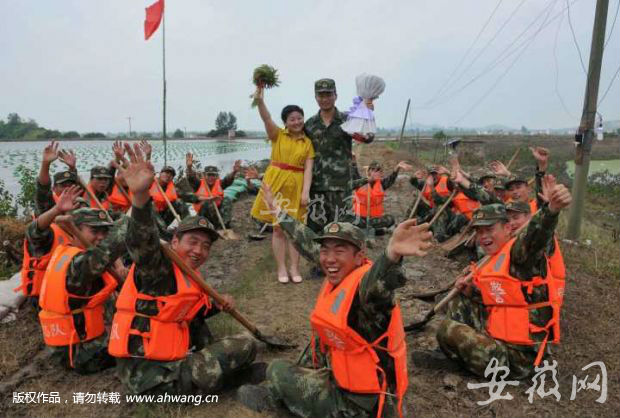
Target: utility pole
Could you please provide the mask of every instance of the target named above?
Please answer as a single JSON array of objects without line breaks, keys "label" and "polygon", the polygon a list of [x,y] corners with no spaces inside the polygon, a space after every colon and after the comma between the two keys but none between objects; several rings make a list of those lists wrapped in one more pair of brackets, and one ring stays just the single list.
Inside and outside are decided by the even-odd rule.
[{"label": "utility pole", "polygon": [[404,131],[407,119],[408,111],[409,111],[410,103],[411,99],[408,99],[406,110],[401,130],[399,137],[399,149],[402,145],[402,143]]},{"label": "utility pole", "polygon": [[166,131],[166,75],[165,70],[166,66],[165,53],[165,12],[162,17],[162,41],[163,63],[163,131],[162,133],[164,149],[164,165],[167,165],[167,144],[166,140],[167,136]]},{"label": "utility pole", "polygon": [[568,239],[575,240],[579,239],[582,214],[587,187],[587,183],[596,115],[600,75],[604,45],[608,7],[609,0],[597,0],[591,45],[589,65],[582,116],[576,137],[575,173],[572,191],[573,201],[570,209],[567,234]]},{"label": "utility pole", "polygon": [[129,126],[129,132],[128,137],[131,138],[132,134],[132,130],[131,121],[132,117],[131,116],[127,117],[127,118]]}]

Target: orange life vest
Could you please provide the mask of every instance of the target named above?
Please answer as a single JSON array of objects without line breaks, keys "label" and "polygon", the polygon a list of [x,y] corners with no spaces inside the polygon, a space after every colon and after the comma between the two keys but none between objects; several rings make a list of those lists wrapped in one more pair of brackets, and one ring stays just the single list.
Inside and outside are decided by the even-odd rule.
[{"label": "orange life vest", "polygon": [[536,199],[532,199],[529,201],[530,211],[532,215],[538,210],[537,201]]},{"label": "orange life vest", "polygon": [[[117,357],[137,357],[130,353],[128,347],[130,335],[137,335],[142,337],[144,352],[144,358],[153,360],[166,361],[172,361],[185,358],[190,346],[189,323],[204,305],[210,310],[211,304],[209,298],[193,281],[185,277],[177,265],[173,263],[174,274],[177,286],[177,293],[164,296],[150,296],[137,291],[134,280],[135,264],[131,268],[120,292],[116,305],[116,310],[111,329],[108,350],[111,355]],[[155,315],[150,316],[136,312],[135,306],[139,300],[156,301],[159,312]],[[149,331],[145,333],[131,327],[135,316],[147,317],[149,321]]]},{"label": "orange life vest", "polygon": [[[167,208],[167,204],[165,199],[156,184],[155,179],[149,191],[157,212],[162,212]],[[177,200],[177,194],[176,189],[173,182],[171,180],[167,185],[165,190],[165,194],[168,198],[171,203]]]},{"label": "orange life vest", "polygon": [[[74,246],[59,245],[52,255],[43,282],[39,302],[41,309],[39,316],[45,343],[50,346],[71,346],[76,343],[88,341],[100,336],[105,332],[104,317],[104,302],[117,286],[116,280],[107,272],[102,275],[104,287],[93,295],[85,296],[70,294],[66,288],[66,275],[72,259],[85,250]],[[80,337],[75,327],[73,318],[74,314],[83,314],[85,322],[85,337]],[[80,299],[88,301],[85,305],[79,309],[72,310],[69,303],[70,299]],[[70,358],[72,363],[72,349],[70,349]]]},{"label": "orange life vest", "polygon": [[444,174],[445,175],[440,175],[439,181],[435,187],[435,191],[436,191],[438,195],[444,198],[449,196],[451,193],[449,189],[448,188],[448,182],[449,176]]},{"label": "orange life vest", "polygon": [[[350,392],[379,395],[378,417],[381,416],[387,388],[386,374],[382,368],[376,350],[385,350],[393,360],[396,377],[396,394],[398,398],[398,408],[402,418],[402,401],[408,385],[407,368],[407,355],[404,330],[400,308],[398,304],[393,308],[389,325],[385,333],[374,341],[368,342],[347,324],[347,320],[350,309],[362,278],[373,264],[367,260],[362,266],[356,269],[335,286],[325,280],[310,319],[314,334],[318,337],[323,352],[328,352],[333,375],[339,387]],[[388,342],[383,346],[379,344],[386,338]]]},{"label": "orange life vest", "polygon": [[433,201],[431,187],[428,186],[430,185],[425,184],[421,192],[423,197],[428,203],[431,209],[432,208],[434,207],[434,203]]},{"label": "orange life vest", "polygon": [[[539,276],[526,280],[520,280],[510,275],[510,251],[515,241],[514,237],[482,267],[473,269],[473,282],[481,291],[483,302],[489,314],[485,329],[492,337],[512,344],[523,345],[533,345],[537,343],[531,338],[531,333],[547,332],[541,344],[534,364],[538,366],[542,358],[551,329],[553,333],[552,343],[560,343],[560,311],[564,289],[564,280],[557,280],[550,272],[551,268],[547,265],[548,274],[544,278]],[[552,317],[546,325],[542,327],[537,326],[529,320],[529,310],[542,307],[552,307]],[[531,295],[534,287],[547,286],[549,300],[539,303],[528,303],[524,296],[524,291]]]},{"label": "orange life vest", "polygon": [[[83,196],[88,202],[91,208],[100,209],[95,200],[90,197],[91,196],[86,190],[83,195]],[[100,202],[102,206],[105,210],[109,210],[110,204],[108,201],[108,197],[106,193],[106,197],[103,199],[99,199]],[[93,195],[96,195],[90,184],[88,184],[87,187]]]},{"label": "orange life vest", "polygon": [[[194,194],[198,197],[207,197],[211,196],[221,198],[215,200],[217,207],[220,207],[224,194],[221,185],[221,181],[218,177],[215,182],[213,186],[209,188],[206,179],[202,178],[199,187]],[[198,213],[201,207],[204,202],[200,202],[193,204],[194,210]]]},{"label": "orange life vest", "polygon": [[[554,237],[554,251],[552,255],[547,257],[548,259],[548,265],[550,273],[552,274],[555,280],[560,281],[564,283],[566,276],[566,272],[564,260],[561,251],[559,244],[556,237]],[[558,295],[563,301],[564,285],[557,287],[561,291]]]},{"label": "orange life vest", "polygon": [[127,212],[132,205],[131,201],[127,199],[123,193],[119,189],[119,187],[116,183],[113,187],[112,191],[109,195],[107,201],[111,204],[113,209],[122,211]]},{"label": "orange life vest", "polygon": [[25,296],[39,296],[42,283],[49,261],[56,248],[60,245],[65,245],[69,244],[71,237],[67,234],[58,226],[52,223],[50,226],[53,232],[53,241],[52,246],[49,252],[39,257],[35,257],[31,256],[28,250],[27,240],[24,238],[24,249],[21,273],[21,285],[13,290],[17,292],[21,290]]},{"label": "orange life vest", "polygon": [[[381,181],[375,181],[375,184],[370,189],[370,218],[377,218],[383,216],[384,212],[383,201],[385,193],[381,184]],[[369,186],[365,185],[356,190],[354,196],[354,211],[356,215],[363,217],[367,217],[368,195]]]},{"label": "orange life vest", "polygon": [[466,219],[472,220],[473,212],[481,206],[479,202],[475,200],[468,198],[464,193],[459,191],[453,198],[452,201],[453,207],[455,212],[462,214],[468,218]]}]

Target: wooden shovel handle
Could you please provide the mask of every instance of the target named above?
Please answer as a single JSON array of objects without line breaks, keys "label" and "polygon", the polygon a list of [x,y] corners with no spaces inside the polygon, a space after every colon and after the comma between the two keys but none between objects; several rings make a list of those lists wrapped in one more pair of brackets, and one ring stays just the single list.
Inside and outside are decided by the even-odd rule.
[{"label": "wooden shovel handle", "polygon": [[444,204],[442,205],[434,216],[429,223],[429,227],[434,223],[445,209],[450,203],[456,194],[457,193],[457,189],[455,188]]},{"label": "wooden shovel handle", "polygon": [[100,210],[104,211],[105,215],[106,213],[107,219],[111,222],[113,222],[113,220],[108,212],[103,206],[102,204],[96,196],[88,187],[81,178],[80,176],[77,176],[78,182],[79,182],[81,187],[84,188],[87,193],[90,197],[96,204]]},{"label": "wooden shovel handle", "polygon": [[[226,230],[226,227],[224,223],[216,203],[214,199],[210,202],[212,203],[219,221],[223,230]],[[208,183],[206,186],[207,193],[209,198],[212,197]]]},{"label": "wooden shovel handle", "polygon": [[179,224],[181,222],[181,218],[180,217],[172,205],[172,204],[167,196],[163,190],[163,189],[159,183],[159,182],[158,178],[155,178],[154,181],[159,191],[162,195],[167,204],[168,208],[169,208]]},{"label": "wooden shovel handle", "polygon": [[[179,267],[183,273],[188,276],[197,284],[213,299],[219,304],[222,305],[226,303],[222,296],[208,284],[204,280],[195,270],[191,269],[167,243],[161,241],[161,247],[165,255]],[[254,335],[260,335],[260,333],[255,325],[242,315],[240,312],[233,308],[233,309],[227,312]]]}]

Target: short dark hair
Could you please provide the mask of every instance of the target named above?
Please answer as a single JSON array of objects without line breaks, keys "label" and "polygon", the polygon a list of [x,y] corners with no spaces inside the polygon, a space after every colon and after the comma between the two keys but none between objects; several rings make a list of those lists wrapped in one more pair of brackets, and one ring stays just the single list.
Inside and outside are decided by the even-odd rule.
[{"label": "short dark hair", "polygon": [[304,112],[302,108],[296,105],[287,105],[282,109],[281,116],[282,121],[285,123],[289,115],[294,112],[299,112],[303,116],[304,116]]},{"label": "short dark hair", "polygon": [[207,232],[203,230],[196,230],[192,229],[192,230],[185,231],[181,231],[175,230],[173,237],[175,237],[180,241],[181,241],[183,236],[188,233],[191,232],[204,232],[208,237],[211,245],[215,242],[212,236]]},{"label": "short dark hair", "polygon": [[338,241],[340,245],[348,246],[354,248],[354,255],[361,251],[361,248],[354,244],[350,242],[344,240],[340,240],[336,238],[326,238],[320,242],[320,247],[322,247],[325,241],[329,240]]}]

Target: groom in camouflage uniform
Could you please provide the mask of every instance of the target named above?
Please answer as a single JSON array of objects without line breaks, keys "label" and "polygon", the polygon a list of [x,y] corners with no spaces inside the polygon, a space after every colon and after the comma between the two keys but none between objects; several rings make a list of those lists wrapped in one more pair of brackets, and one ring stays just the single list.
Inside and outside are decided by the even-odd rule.
[{"label": "groom in camouflage uniform", "polygon": [[335,80],[325,78],[314,82],[315,98],[320,109],[318,113],[310,118],[305,123],[305,133],[311,139],[315,152],[312,182],[310,192],[310,204],[308,218],[308,225],[315,233],[320,233],[326,224],[335,220],[343,220],[345,214],[353,212],[351,199],[352,193],[351,181],[352,177],[352,138],[367,143],[373,142],[374,136],[364,137],[358,134],[351,135],[343,130],[340,125],[346,121],[346,115],[338,110],[335,106],[337,97]]}]

